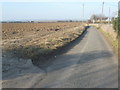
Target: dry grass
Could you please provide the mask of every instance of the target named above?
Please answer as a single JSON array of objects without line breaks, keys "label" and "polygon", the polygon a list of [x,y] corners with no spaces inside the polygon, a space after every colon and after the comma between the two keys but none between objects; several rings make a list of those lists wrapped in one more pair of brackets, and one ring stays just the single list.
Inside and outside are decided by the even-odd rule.
[{"label": "dry grass", "polygon": [[114,51],[118,54],[118,39],[116,38],[117,39],[113,38],[113,35],[109,33],[104,31],[103,29],[99,29],[104,35],[107,39],[110,44],[111,45],[112,45]]},{"label": "dry grass", "polygon": [[92,25],[94,26],[99,30],[101,31],[108,41],[113,48],[113,49],[117,55],[118,53],[118,41],[117,34],[113,28],[112,25],[104,24],[101,26],[99,24],[97,25]]}]

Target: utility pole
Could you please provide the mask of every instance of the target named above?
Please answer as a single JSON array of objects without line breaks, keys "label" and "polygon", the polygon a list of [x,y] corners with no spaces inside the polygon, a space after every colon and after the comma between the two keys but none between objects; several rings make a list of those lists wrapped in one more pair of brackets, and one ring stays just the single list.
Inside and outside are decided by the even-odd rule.
[{"label": "utility pole", "polygon": [[83,17],[82,22],[84,22],[84,2],[83,5]]},{"label": "utility pole", "polygon": [[101,19],[101,23],[102,25],[103,16],[102,18],[104,6],[104,1],[102,4],[102,12]]},{"label": "utility pole", "polygon": [[110,16],[111,18],[110,11],[110,6],[109,8],[109,19],[108,24],[110,24]]},{"label": "utility pole", "polygon": [[[95,19],[93,17],[92,23],[94,24],[95,23]],[[93,10],[93,15],[95,15],[94,12]]]}]

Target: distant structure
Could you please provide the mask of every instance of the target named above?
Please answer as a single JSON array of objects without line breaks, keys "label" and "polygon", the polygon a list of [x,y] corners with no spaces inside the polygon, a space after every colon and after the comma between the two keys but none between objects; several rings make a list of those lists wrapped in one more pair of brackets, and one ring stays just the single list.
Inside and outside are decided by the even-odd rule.
[{"label": "distant structure", "polygon": [[108,21],[108,17],[105,16],[100,14],[98,15],[94,15],[96,14],[92,15],[89,21],[89,22],[96,23],[100,23],[101,21],[101,17],[103,22],[104,22]]}]

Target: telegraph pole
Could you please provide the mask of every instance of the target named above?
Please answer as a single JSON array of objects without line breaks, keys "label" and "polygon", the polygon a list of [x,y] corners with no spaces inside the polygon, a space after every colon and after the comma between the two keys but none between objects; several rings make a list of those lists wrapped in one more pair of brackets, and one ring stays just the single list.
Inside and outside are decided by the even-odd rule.
[{"label": "telegraph pole", "polygon": [[108,24],[110,24],[110,15],[111,17],[110,12],[110,6],[109,8],[109,19]]},{"label": "telegraph pole", "polygon": [[84,22],[84,2],[83,5],[83,17],[82,22]]},{"label": "telegraph pole", "polygon": [[102,18],[104,6],[104,1],[102,4],[102,10],[101,21],[101,25],[102,23],[103,18]]}]

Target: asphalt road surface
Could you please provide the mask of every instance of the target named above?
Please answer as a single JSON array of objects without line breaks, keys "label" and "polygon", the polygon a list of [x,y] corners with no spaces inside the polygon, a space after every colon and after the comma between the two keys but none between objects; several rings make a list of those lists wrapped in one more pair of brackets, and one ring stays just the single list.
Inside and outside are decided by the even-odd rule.
[{"label": "asphalt road surface", "polygon": [[[35,88],[118,88],[118,61],[117,57],[113,52],[110,46],[107,42],[106,40],[100,32],[93,27],[90,27],[86,32],[84,36],[83,35],[81,40],[81,38],[76,41],[78,43],[75,45],[67,51],[67,52],[60,55],[57,55],[54,61],[50,66],[46,68],[46,72],[47,72],[42,79],[43,80],[39,80],[39,77],[37,77],[31,81],[30,81],[28,81],[32,83],[32,81],[35,82],[35,83],[30,86],[30,87]],[[24,79],[22,82],[24,83]],[[18,80],[17,84],[19,82]],[[36,82],[34,81],[36,80]],[[26,82],[25,84],[27,84]]]},{"label": "asphalt road surface", "polygon": [[55,60],[52,65],[47,68],[47,73],[43,80],[39,82],[35,85],[33,87],[53,88],[94,88],[117,88],[118,86],[118,61],[117,56],[113,53],[111,48],[100,32],[93,27],[92,27],[88,29],[84,37],[81,38],[83,39],[79,41],[77,45],[76,45],[67,52],[61,55],[57,56]]}]

